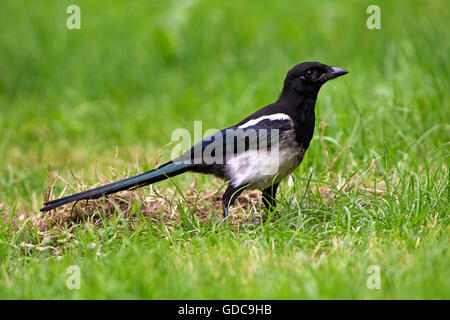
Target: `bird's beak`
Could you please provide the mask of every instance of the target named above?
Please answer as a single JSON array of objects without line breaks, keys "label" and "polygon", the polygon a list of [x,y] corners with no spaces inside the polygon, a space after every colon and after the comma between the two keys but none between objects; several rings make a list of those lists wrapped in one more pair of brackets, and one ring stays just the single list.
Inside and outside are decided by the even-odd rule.
[{"label": "bird's beak", "polygon": [[341,68],[335,67],[329,67],[327,73],[323,74],[320,79],[323,83],[327,81],[349,73],[347,70]]}]

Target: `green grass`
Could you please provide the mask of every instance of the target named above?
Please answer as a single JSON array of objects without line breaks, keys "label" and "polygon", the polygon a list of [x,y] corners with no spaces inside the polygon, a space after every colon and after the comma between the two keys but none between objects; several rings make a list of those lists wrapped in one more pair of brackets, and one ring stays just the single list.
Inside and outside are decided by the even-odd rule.
[{"label": "green grass", "polygon": [[[381,30],[366,29],[368,1],[233,1],[229,2],[213,1],[77,1],[82,11],[82,30],[66,30],[66,7],[74,1],[7,1],[1,1],[0,19],[0,215],[0,299],[150,298],[169,299],[205,298],[320,299],[328,298],[387,299],[450,299],[449,209],[449,144],[450,138],[448,18],[450,11],[447,1],[377,1],[381,9]],[[145,196],[155,191],[178,198],[180,218],[163,222],[143,215],[136,204],[130,218],[118,209],[112,216],[97,212],[97,223],[87,215],[80,221],[40,231],[35,224],[48,182],[57,181],[53,191],[55,197],[67,187],[65,194],[153,168],[158,159],[168,160],[173,144],[169,144],[172,132],[179,127],[193,131],[194,120],[203,120],[203,129],[226,127],[277,98],[286,72],[295,64],[309,59],[348,69],[350,74],[326,84],[321,90],[316,107],[317,130],[302,165],[293,173],[293,183],[281,185],[279,209],[282,217],[254,227],[221,224],[218,209],[205,223],[192,216],[196,205],[183,200],[184,193],[190,191],[195,174],[187,174],[143,190]],[[66,268],[75,264],[81,268],[81,289],[68,290]],[[380,266],[381,290],[367,288],[368,266]],[[211,176],[199,176],[195,188],[199,191],[218,187]],[[327,124],[319,133],[319,124],[323,119]],[[66,181],[55,180],[56,173]]]}]

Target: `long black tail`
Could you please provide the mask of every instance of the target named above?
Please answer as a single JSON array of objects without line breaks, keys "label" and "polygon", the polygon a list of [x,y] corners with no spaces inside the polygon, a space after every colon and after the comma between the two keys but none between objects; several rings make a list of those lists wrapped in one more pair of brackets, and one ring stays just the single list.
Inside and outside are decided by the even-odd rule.
[{"label": "long black tail", "polygon": [[179,162],[177,163],[169,162],[153,170],[132,177],[99,187],[65,197],[47,202],[44,207],[39,210],[45,212],[51,210],[68,203],[85,199],[95,199],[102,196],[122,191],[155,183],[188,171],[191,169],[191,165]]}]

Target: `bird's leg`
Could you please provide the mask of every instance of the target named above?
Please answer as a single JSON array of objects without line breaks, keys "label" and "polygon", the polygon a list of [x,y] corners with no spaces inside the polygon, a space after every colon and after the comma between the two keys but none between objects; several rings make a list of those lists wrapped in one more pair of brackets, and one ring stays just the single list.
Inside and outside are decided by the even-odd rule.
[{"label": "bird's leg", "polygon": [[228,222],[228,208],[231,207],[237,198],[242,192],[244,188],[242,187],[233,187],[230,183],[223,195],[222,202],[224,219],[225,217]]},{"label": "bird's leg", "polygon": [[276,194],[279,184],[277,183],[278,184],[273,184],[273,185],[263,190],[262,191],[263,198],[263,202],[269,211],[274,209],[276,205]]}]

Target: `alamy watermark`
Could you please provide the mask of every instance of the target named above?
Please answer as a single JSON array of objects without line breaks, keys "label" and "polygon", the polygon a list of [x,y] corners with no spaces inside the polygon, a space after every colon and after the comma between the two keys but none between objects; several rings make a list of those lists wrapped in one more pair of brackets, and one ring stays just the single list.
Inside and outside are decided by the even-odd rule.
[{"label": "alamy watermark", "polygon": [[69,30],[77,29],[81,29],[81,10],[79,6],[77,5],[69,5],[66,10],[66,13],[70,15],[69,16],[66,21],[66,25]]},{"label": "alamy watermark", "polygon": [[367,288],[371,290],[377,289],[377,290],[381,289],[381,277],[380,266],[378,265],[371,265],[367,268],[366,273],[369,274],[366,283]]},{"label": "alamy watermark", "polygon": [[381,10],[379,6],[377,5],[369,5],[367,8],[366,13],[371,15],[366,19],[366,24],[367,28],[371,30],[376,29],[381,29]]},{"label": "alamy watermark", "polygon": [[67,268],[66,273],[67,277],[66,282],[66,286],[69,290],[80,289],[81,287],[81,276],[80,267],[77,265],[72,265]]},{"label": "alamy watermark", "polygon": [[[377,5],[369,5],[366,10],[366,14],[370,14],[366,21],[366,25],[368,29],[372,30],[377,29],[381,29],[381,8]],[[66,25],[69,30],[77,29],[81,29],[81,8],[77,5],[69,5],[66,10],[66,12],[69,16],[66,21]]]}]

